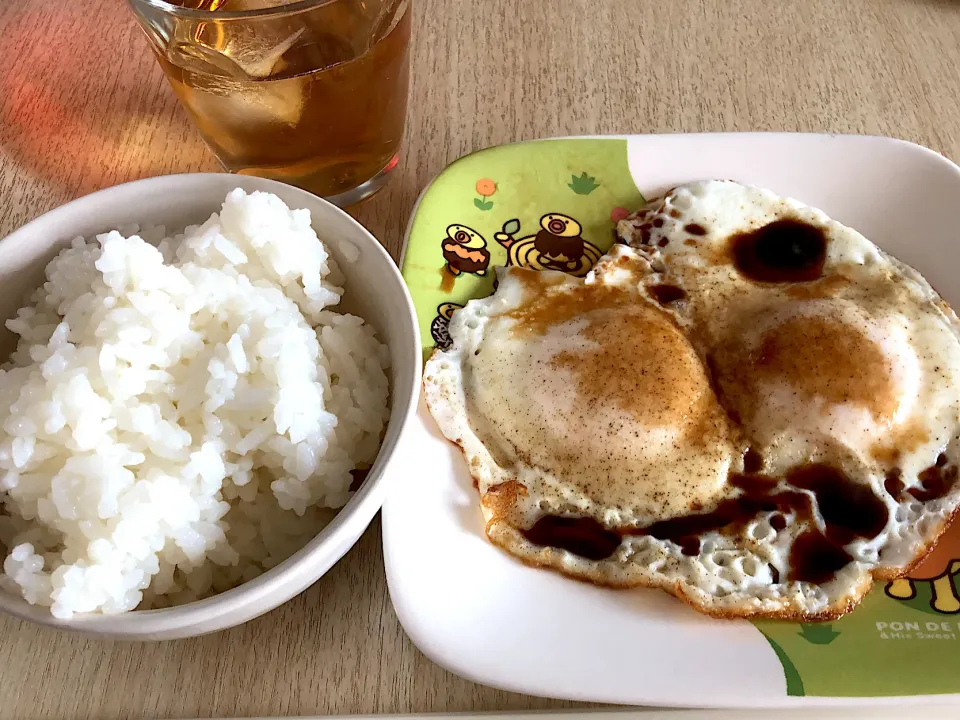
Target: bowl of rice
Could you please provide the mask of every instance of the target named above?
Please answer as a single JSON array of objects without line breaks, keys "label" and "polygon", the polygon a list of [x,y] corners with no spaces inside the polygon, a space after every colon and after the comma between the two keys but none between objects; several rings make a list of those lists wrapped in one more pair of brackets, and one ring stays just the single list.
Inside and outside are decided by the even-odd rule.
[{"label": "bowl of rice", "polygon": [[27,224],[0,242],[0,361],[0,610],[26,620],[91,634],[136,639],[165,639],[198,635],[240,624],[280,605],[315,582],[356,542],[381,506],[389,479],[399,470],[390,463],[403,428],[415,408],[420,382],[420,340],[412,302],[394,262],[374,237],[342,210],[304,191],[271,180],[223,174],[192,174],[152,178],[116,186],[73,201]]}]

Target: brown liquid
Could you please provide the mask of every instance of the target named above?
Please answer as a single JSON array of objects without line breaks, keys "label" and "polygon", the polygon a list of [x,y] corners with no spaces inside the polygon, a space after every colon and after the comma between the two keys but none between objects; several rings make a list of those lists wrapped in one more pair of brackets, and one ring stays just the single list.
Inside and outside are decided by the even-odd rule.
[{"label": "brown liquid", "polygon": [[902,501],[902,494],[905,486],[901,478],[901,471],[898,469],[893,469],[885,476],[884,487],[886,492],[898,502]]},{"label": "brown liquid", "polygon": [[[167,46],[156,54],[172,86],[209,145],[229,170],[290,182],[327,197],[353,189],[395,164],[403,132],[408,86],[408,45],[411,22],[406,0],[370,0],[366,2],[332,2],[290,16],[238,21],[178,19]],[[174,4],[213,11],[241,10],[240,0],[173,0]]]},{"label": "brown liquid", "polygon": [[730,240],[734,264],[743,275],[752,280],[772,283],[795,282],[806,282],[816,280],[822,276],[826,257],[827,238],[822,230],[797,220],[779,220],[752,231],[733,236]]},{"label": "brown liquid", "polygon": [[[958,466],[948,465],[948,458],[941,453],[934,464],[923,470],[918,475],[921,486],[908,489],[905,492],[920,502],[926,502],[943,497],[952,490],[958,478]],[[900,470],[895,468],[888,472],[885,478],[884,485],[885,490],[898,502],[903,502],[905,487]]]},{"label": "brown liquid", "polygon": [[755,450],[749,447],[745,452],[743,458],[743,467],[745,473],[757,473],[761,471],[763,467],[763,457]]},{"label": "brown liquid", "polygon": [[651,239],[651,223],[642,223],[637,229],[640,234],[641,238],[641,244],[648,245]]},{"label": "brown liquid", "polygon": [[441,279],[439,287],[440,290],[447,293],[453,290],[455,283],[455,277],[445,265],[440,270]]},{"label": "brown liquid", "polygon": [[[547,515],[539,519],[524,535],[535,544],[559,547],[592,560],[604,559],[613,554],[624,535],[645,535],[676,543],[684,554],[695,555],[700,552],[701,538],[704,534],[721,531],[734,536],[762,513],[776,512],[769,521],[776,532],[786,528],[785,514],[794,514],[798,521],[813,527],[816,508],[827,528],[823,534],[815,526],[797,538],[791,550],[789,580],[823,583],[853,559],[842,547],[857,537],[870,539],[877,536],[885,526],[889,515],[886,507],[867,485],[852,480],[836,469],[826,465],[811,464],[792,469],[783,480],[794,489],[778,490],[779,479],[759,474],[730,474],[730,483],[743,491],[738,497],[721,501],[712,511],[663,520],[642,528],[627,527],[610,530],[591,518],[570,518]],[[814,499],[799,490],[809,490]]]},{"label": "brown liquid", "polygon": [[[728,479],[731,485],[745,491],[746,493],[758,496],[767,495],[777,484],[779,480],[775,477],[759,473],[743,472],[745,473],[731,473]],[[769,509],[773,509],[772,505]]]},{"label": "brown liquid", "polygon": [[659,304],[664,305],[684,299],[687,295],[685,291],[681,288],[673,285],[665,284],[648,286],[648,291]]},{"label": "brown liquid", "polygon": [[739,497],[721,501],[714,510],[708,513],[690,515],[657,522],[644,528],[635,529],[628,534],[649,535],[656,538],[681,544],[691,538],[696,538],[710,532],[725,530],[729,534],[738,534],[746,524],[762,513],[778,510],[785,512],[796,510],[805,518],[813,515],[809,497],[802,493],[789,491],[773,493],[776,482],[768,478],[758,479],[747,476],[733,475],[731,483],[742,487],[744,491]]},{"label": "brown liquid", "polygon": [[925,502],[943,497],[953,488],[958,476],[958,470],[956,466],[933,465],[924,470],[917,476],[923,486],[908,489],[908,493],[921,502]]},{"label": "brown liquid", "polygon": [[822,584],[832,579],[836,573],[854,559],[842,547],[833,543],[815,529],[802,534],[795,539],[789,555],[790,571],[789,575],[791,580]]},{"label": "brown liquid", "polygon": [[523,531],[523,535],[533,544],[559,548],[590,560],[602,560],[612,555],[621,542],[620,534],[608,530],[595,520],[585,517],[574,518],[549,515],[544,515],[529,530]]},{"label": "brown liquid", "polygon": [[880,498],[876,496],[870,486],[849,480],[843,473],[829,466],[815,464],[796,468],[787,475],[787,481],[794,487],[809,490],[815,494],[819,511],[825,523],[827,536],[834,542],[841,545],[847,544],[855,538],[873,538],[881,533],[887,522],[889,514],[886,506]]}]

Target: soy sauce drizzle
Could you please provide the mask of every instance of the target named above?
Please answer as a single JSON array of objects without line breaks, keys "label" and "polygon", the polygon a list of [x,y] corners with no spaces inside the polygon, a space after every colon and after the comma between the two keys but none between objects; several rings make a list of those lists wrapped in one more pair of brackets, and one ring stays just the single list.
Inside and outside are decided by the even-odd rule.
[{"label": "soy sauce drizzle", "polygon": [[789,574],[790,580],[804,581],[816,584],[822,584],[832,580],[836,573],[853,560],[852,556],[842,547],[832,542],[816,530],[811,530],[803,533],[795,539],[789,555],[790,570]]},{"label": "soy sauce drizzle", "polygon": [[900,470],[896,468],[889,471],[885,477],[884,486],[886,492],[898,502],[902,502],[903,493],[905,486],[902,480],[902,474]]},{"label": "soy sauce drizzle", "polygon": [[787,481],[794,487],[812,491],[815,495],[819,512],[825,523],[827,537],[836,544],[844,545],[858,538],[874,538],[882,532],[888,520],[889,512],[883,501],[876,496],[869,485],[851,481],[840,471],[826,465],[814,464],[793,469],[787,476]]},{"label": "soy sauce drizzle", "polygon": [[748,448],[743,455],[743,468],[745,473],[759,473],[763,467],[763,458],[761,454],[752,448]]},{"label": "soy sauce drizzle", "polygon": [[951,491],[956,483],[960,474],[956,465],[949,465],[946,455],[941,453],[934,464],[921,471],[917,477],[921,485],[907,488],[902,479],[902,472],[897,468],[890,470],[885,477],[884,485],[885,491],[898,502],[903,502],[906,494],[921,502],[926,502],[943,497]]},{"label": "soy sauce drizzle", "polygon": [[522,532],[525,538],[534,545],[556,547],[590,560],[602,560],[611,556],[620,544],[621,538],[619,533],[609,530],[591,517],[567,517],[552,515],[545,515],[537,520],[531,528]]},{"label": "soy sauce drizzle", "polygon": [[[656,522],[643,528],[631,527],[608,529],[592,518],[544,515],[528,530],[522,533],[533,544],[557,547],[591,560],[603,560],[615,552],[623,537],[645,535],[677,544],[686,556],[700,553],[703,535],[712,532],[734,535],[742,532],[746,525],[765,513],[771,513],[770,525],[776,533],[787,527],[786,516],[791,515],[810,527],[795,540],[790,554],[789,581],[826,582],[853,559],[842,547],[856,538],[873,538],[880,534],[888,521],[889,513],[886,506],[867,484],[853,480],[832,466],[813,463],[793,468],[783,479],[757,473],[731,473],[729,482],[742,491],[738,497],[722,500],[711,512],[691,514]],[[826,531],[820,532],[814,521],[818,510]]]},{"label": "soy sauce drizzle", "polygon": [[826,259],[827,239],[823,230],[798,220],[786,219],[773,222],[754,230],[730,237],[730,243],[734,264],[741,274],[752,280],[771,283],[806,282],[817,280],[822,276]]},{"label": "soy sauce drizzle", "polygon": [[943,497],[953,488],[958,476],[958,468],[954,466],[946,466],[937,464],[927,468],[919,473],[918,478],[921,483],[921,487],[912,487],[906,491],[920,502],[926,502]]},{"label": "soy sauce drizzle", "polygon": [[681,300],[686,298],[687,294],[683,289],[677,286],[669,284],[648,285],[648,291],[659,304],[664,305]]}]

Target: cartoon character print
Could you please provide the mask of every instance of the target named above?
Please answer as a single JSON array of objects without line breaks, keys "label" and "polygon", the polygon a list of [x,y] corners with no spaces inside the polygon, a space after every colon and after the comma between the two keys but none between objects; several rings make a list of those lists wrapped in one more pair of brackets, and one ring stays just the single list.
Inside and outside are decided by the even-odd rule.
[{"label": "cartoon character print", "polygon": [[506,222],[500,232],[495,233],[495,240],[506,249],[508,254],[506,265],[512,265],[539,270],[556,270],[580,277],[585,276],[602,255],[602,251],[581,237],[582,227],[575,219],[560,213],[548,213],[540,218],[540,228],[536,234],[517,238],[520,231],[520,222],[516,219]]},{"label": "cartoon character print", "polygon": [[442,256],[446,262],[446,269],[454,278],[462,273],[470,273],[480,276],[485,275],[490,259],[490,252],[487,248],[487,243],[481,234],[466,225],[458,224],[452,224],[446,228],[447,237],[441,241]]},{"label": "cartoon character print", "polygon": [[449,323],[452,316],[455,311],[462,308],[464,306],[451,302],[447,302],[439,305],[437,309],[438,315],[433,320],[430,327],[431,335],[437,347],[442,350],[446,350],[450,348],[452,341],[449,334]]},{"label": "cartoon character print", "polygon": [[932,597],[930,601],[931,608],[937,613],[948,614],[960,614],[960,597],[953,577],[960,572],[960,522],[953,522],[939,540],[933,551],[906,577],[895,580],[887,584],[884,591],[889,597],[899,600],[910,600],[917,596],[917,584],[921,582],[930,583]]}]

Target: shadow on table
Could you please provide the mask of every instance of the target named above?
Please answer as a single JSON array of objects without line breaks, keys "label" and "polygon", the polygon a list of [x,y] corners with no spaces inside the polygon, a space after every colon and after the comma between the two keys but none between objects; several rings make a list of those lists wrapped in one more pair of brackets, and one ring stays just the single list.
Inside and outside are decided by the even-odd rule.
[{"label": "shadow on table", "polygon": [[31,3],[28,8],[11,2],[0,11],[0,147],[17,165],[16,171],[32,173],[66,196],[75,196],[127,180],[164,173],[216,168],[216,163],[178,105],[126,4],[115,0],[95,0],[79,3]]}]

